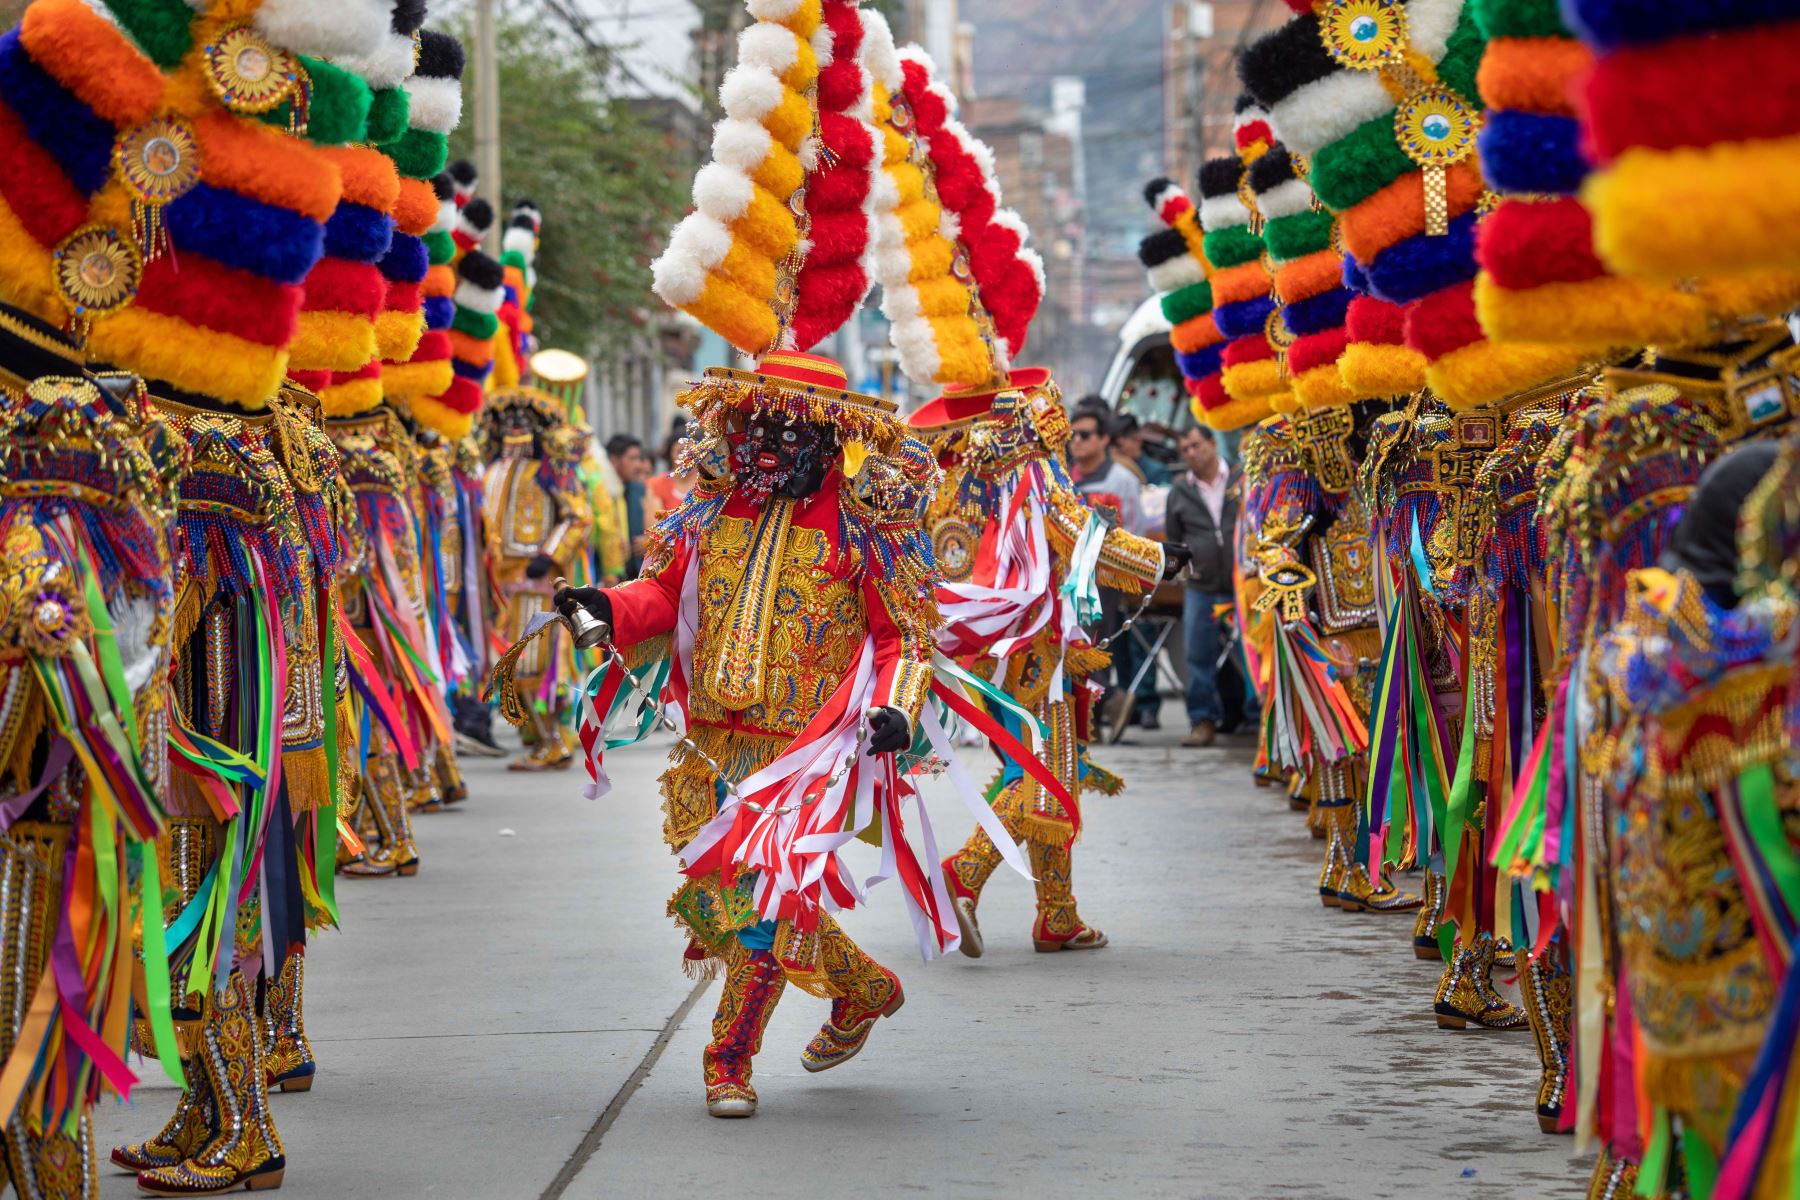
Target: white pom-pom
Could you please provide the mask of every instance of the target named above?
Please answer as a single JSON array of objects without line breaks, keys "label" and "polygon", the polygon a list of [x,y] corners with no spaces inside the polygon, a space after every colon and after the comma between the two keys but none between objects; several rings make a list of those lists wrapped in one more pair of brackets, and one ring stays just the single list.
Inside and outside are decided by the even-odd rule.
[{"label": "white pom-pom", "polygon": [[730,117],[759,122],[780,105],[784,97],[784,86],[776,75],[764,68],[743,64],[729,71],[722,83],[720,92],[721,106]]},{"label": "white pom-pom", "polygon": [[1170,292],[1205,281],[1205,275],[1200,263],[1189,254],[1184,253],[1161,264],[1148,268],[1147,274],[1153,289],[1159,293]]},{"label": "white pom-pom", "polygon": [[864,68],[872,74],[876,82],[892,93],[897,92],[903,84],[903,76],[891,28],[883,15],[875,10],[866,10],[861,13],[863,25],[863,37],[860,57]]},{"label": "white pom-pom", "polygon": [[445,134],[453,132],[461,121],[462,95],[460,81],[452,77],[432,78],[415,75],[408,80],[405,86],[410,95],[409,122],[412,128]]},{"label": "white pom-pom", "polygon": [[475,285],[467,280],[459,280],[454,293],[454,302],[459,306],[469,310],[486,314],[495,314],[505,298],[503,288],[486,289]]},{"label": "white pom-pom", "polygon": [[415,44],[411,36],[401,36],[390,29],[378,47],[371,55],[339,57],[336,64],[362,79],[373,89],[380,90],[401,85],[413,74],[415,59]]},{"label": "white pom-pom", "polygon": [[828,25],[821,24],[812,35],[810,41],[817,62],[821,70],[835,62],[835,35]]},{"label": "white pom-pom", "polygon": [[805,0],[748,0],[747,8],[751,16],[759,20],[780,22],[790,19],[802,10]]},{"label": "white pom-pom", "polygon": [[938,227],[938,233],[940,237],[947,241],[955,242],[962,236],[962,231],[960,216],[946,207],[940,211]]},{"label": "white pom-pom", "polygon": [[1020,257],[1032,272],[1040,301],[1047,291],[1047,276],[1044,261],[1041,255],[1033,249],[1027,248],[1020,252]]},{"label": "white pom-pom", "polygon": [[755,186],[748,176],[739,171],[719,163],[708,163],[696,176],[693,187],[695,206],[702,212],[725,224],[735,221],[747,211],[754,197]]},{"label": "white pom-pom", "polygon": [[732,118],[727,118],[715,127],[712,146],[713,160],[749,173],[759,167],[769,155],[773,142],[772,136],[765,127],[755,122]]},{"label": "white pom-pom", "polygon": [[1251,214],[1237,194],[1233,193],[1203,199],[1200,209],[1203,228],[1209,231],[1248,225],[1251,219]]},{"label": "white pom-pom", "polygon": [[459,219],[460,210],[453,199],[446,199],[439,202],[438,216],[432,227],[433,232],[449,232],[457,227]]},{"label": "white pom-pom", "polygon": [[739,37],[739,61],[744,64],[762,67],[779,76],[791,70],[799,59],[799,44],[795,34],[780,25],[759,24],[747,28]]},{"label": "white pom-pom", "polygon": [[1272,188],[1256,195],[1257,208],[1265,219],[1276,219],[1295,215],[1308,210],[1311,204],[1312,192],[1306,182],[1297,178],[1289,178]]},{"label": "white pom-pom", "polygon": [[536,234],[531,230],[523,227],[509,226],[502,236],[502,252],[517,252],[529,259],[535,252],[537,241]]},{"label": "white pom-pom", "polygon": [[1324,146],[1347,136],[1367,121],[1393,111],[1395,103],[1376,72],[1338,71],[1300,89],[1276,105],[1271,115],[1271,129],[1293,154],[1310,157]]},{"label": "white pom-pom", "polygon": [[821,142],[818,137],[810,135],[803,142],[797,154],[804,170],[809,174],[816,172],[819,167],[819,155]]},{"label": "white pom-pom", "polygon": [[367,56],[375,53],[391,29],[391,4],[386,0],[264,0],[251,19],[252,28],[278,47],[292,51],[328,57]]},{"label": "white pom-pom", "polygon": [[704,291],[709,272],[723,260],[730,249],[731,235],[724,226],[703,214],[695,213],[684,219],[677,227],[664,254],[652,264],[653,286],[658,296],[673,307],[683,307],[698,301]]},{"label": "white pom-pom", "polygon": [[1464,0],[1410,0],[1406,8],[1408,32],[1413,49],[1423,54],[1435,63],[1446,54],[1448,41],[1455,29],[1465,6]]}]

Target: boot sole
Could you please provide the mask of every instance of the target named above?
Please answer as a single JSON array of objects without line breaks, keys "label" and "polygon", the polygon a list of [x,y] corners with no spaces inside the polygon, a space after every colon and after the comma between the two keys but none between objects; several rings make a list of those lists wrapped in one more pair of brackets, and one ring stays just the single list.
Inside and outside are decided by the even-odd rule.
[{"label": "boot sole", "polygon": [[756,1116],[756,1105],[745,1101],[725,1101],[717,1104],[708,1104],[708,1111],[710,1116],[721,1119],[746,1119]]},{"label": "boot sole", "polygon": [[823,1064],[815,1065],[803,1055],[801,1059],[801,1066],[809,1073],[816,1074],[842,1066],[858,1056],[867,1045],[872,1034],[874,1022],[880,1019],[893,1016],[903,1007],[905,1000],[905,992],[899,991],[891,1002],[877,1013],[871,1024],[870,1031],[856,1047],[842,1057]]},{"label": "boot sole", "polygon": [[306,1093],[312,1090],[314,1080],[316,1076],[310,1074],[273,1082],[270,1090],[278,1090],[284,1093]]},{"label": "boot sole", "polygon": [[953,900],[953,907],[958,921],[961,938],[959,945],[960,952],[965,956],[972,959],[978,959],[983,956],[985,948],[984,941],[977,922],[974,902],[965,897],[959,897]]},{"label": "boot sole", "polygon": [[1538,1121],[1541,1132],[1546,1135],[1557,1136],[1562,1132],[1558,1127],[1560,1120],[1560,1116],[1555,1117],[1539,1114]]},{"label": "boot sole", "polygon": [[1088,951],[1101,949],[1109,946],[1109,940],[1103,933],[1098,941],[1085,944],[1076,944],[1073,939],[1066,941],[1049,941],[1034,939],[1034,949],[1039,953],[1054,953],[1066,951]]},{"label": "boot sole", "polygon": [[1435,943],[1428,947],[1415,942],[1413,949],[1416,958],[1425,961],[1442,962],[1442,952]]},{"label": "boot sole", "polygon": [[242,1178],[225,1187],[198,1190],[162,1188],[144,1183],[140,1177],[138,1184],[139,1191],[152,1196],[181,1198],[224,1195],[241,1189],[250,1191],[279,1189],[282,1185],[285,1173],[285,1161],[280,1165],[265,1169]]}]

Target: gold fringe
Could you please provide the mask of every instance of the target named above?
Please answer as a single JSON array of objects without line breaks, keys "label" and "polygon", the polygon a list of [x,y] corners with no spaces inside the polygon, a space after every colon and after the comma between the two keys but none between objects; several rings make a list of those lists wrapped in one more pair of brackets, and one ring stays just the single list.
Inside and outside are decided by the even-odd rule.
[{"label": "gold fringe", "polygon": [[286,783],[291,811],[296,817],[316,812],[331,805],[333,800],[332,781],[328,758],[324,746],[296,751],[284,751],[282,755],[281,772]]},{"label": "gold fringe", "polygon": [[[0,763],[4,763],[4,776],[10,778],[15,793],[27,792],[37,782],[32,776],[32,760],[37,744],[48,728],[48,712],[40,685],[31,677],[22,680],[21,712],[14,724],[9,742],[0,748]],[[30,671],[27,666],[21,664],[12,669],[23,672]]]},{"label": "gold fringe", "polygon": [[1125,783],[1121,777],[1083,757],[1083,761],[1088,772],[1081,784],[1083,793],[1096,792],[1111,797],[1120,795],[1124,791]]},{"label": "gold fringe", "polygon": [[164,808],[168,816],[186,818],[210,818],[213,813],[211,805],[192,776],[181,770],[171,771]]},{"label": "gold fringe", "polygon": [[1065,669],[1067,673],[1079,679],[1088,677],[1111,666],[1112,658],[1111,652],[1092,646],[1075,646],[1068,650],[1065,660]]},{"label": "gold fringe", "polygon": [[190,577],[183,585],[176,599],[171,618],[171,639],[169,644],[177,655],[182,654],[196,629],[203,613],[201,590]]}]

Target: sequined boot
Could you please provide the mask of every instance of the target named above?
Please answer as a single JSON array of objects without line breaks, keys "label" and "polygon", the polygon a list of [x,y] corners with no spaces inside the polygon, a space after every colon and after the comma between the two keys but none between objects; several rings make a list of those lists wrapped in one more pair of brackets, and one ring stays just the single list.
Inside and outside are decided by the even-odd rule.
[{"label": "sequined boot", "polygon": [[1091,950],[1105,947],[1108,943],[1107,936],[1099,929],[1086,925],[1080,918],[1072,891],[1072,854],[1065,845],[1034,842],[1029,844],[1031,866],[1036,882],[1038,913],[1033,933],[1034,949],[1043,953],[1067,950]]},{"label": "sequined boot", "polygon": [[1343,846],[1337,823],[1330,819],[1331,809],[1317,809],[1319,816],[1318,828],[1322,829],[1325,842],[1324,859],[1318,882],[1320,900],[1323,906],[1330,908],[1341,907],[1341,896],[1350,856]]},{"label": "sequined boot", "polygon": [[856,1056],[864,1047],[878,1019],[898,1013],[905,1000],[899,979],[860,949],[829,916],[821,918],[820,965],[827,979],[842,995],[833,1001],[830,1016],[817,1034],[802,1051],[801,1064],[805,1070],[816,1073],[839,1066]]},{"label": "sequined boot", "polygon": [[1613,1156],[1606,1147],[1602,1146],[1590,1179],[1586,1200],[1626,1200],[1636,1194],[1638,1168],[1636,1164]]},{"label": "sequined boot", "polygon": [[1441,961],[1442,957],[1437,935],[1444,909],[1447,893],[1444,878],[1427,866],[1424,877],[1424,897],[1413,933],[1413,947],[1416,958],[1423,960]]},{"label": "sequined boot", "polygon": [[360,820],[357,828],[366,848],[362,854],[352,859],[341,868],[344,874],[358,878],[376,878],[398,874],[399,861],[396,855],[399,834],[385,793],[398,791],[397,775],[398,765],[391,751],[371,755],[363,774],[358,806]]},{"label": "sequined boot", "polygon": [[266,1069],[269,1086],[285,1092],[305,1092],[311,1090],[316,1073],[316,1063],[303,1024],[304,952],[296,951],[287,957],[278,976],[269,982],[266,992],[267,1020]]},{"label": "sequined boot", "polygon": [[223,992],[214,998],[202,1029],[198,1058],[207,1075],[213,1099],[208,1140],[178,1166],[146,1170],[138,1175],[138,1189],[152,1195],[175,1197],[213,1195],[240,1188],[259,1190],[279,1188],[285,1172],[285,1156],[267,1106],[262,1034],[250,984],[234,970]]},{"label": "sequined boot", "polygon": [[9,1178],[20,1200],[98,1200],[99,1192],[90,1115],[84,1110],[77,1120],[76,1132],[71,1136],[58,1128],[37,1133],[30,1132],[22,1115],[16,1112],[4,1129],[4,1169],[0,1169],[0,1189]]},{"label": "sequined boot", "polygon": [[467,786],[454,752],[449,746],[439,746],[436,753],[435,767],[442,804],[448,807],[466,799],[468,795]]},{"label": "sequined boot", "polygon": [[1572,979],[1566,959],[1566,945],[1560,933],[1535,960],[1529,960],[1521,976],[1521,990],[1524,1008],[1538,1048],[1541,1066],[1540,1083],[1537,1094],[1537,1111],[1540,1128],[1546,1134],[1558,1134],[1568,1073],[1567,1053],[1572,1033]]},{"label": "sequined boot", "polygon": [[966,957],[981,958],[984,952],[984,944],[977,918],[976,911],[982,889],[1001,860],[1000,852],[986,831],[978,827],[963,848],[943,861],[942,866],[948,891],[957,917],[961,934],[959,948]]},{"label": "sequined boot", "polygon": [[1459,937],[1442,975],[1434,999],[1434,1011],[1439,1027],[1449,1029],[1462,1029],[1471,1024],[1494,1030],[1522,1030],[1527,1027],[1524,1013],[1516,1006],[1504,1000],[1493,988],[1489,977],[1493,966],[1493,940],[1491,934],[1481,933],[1472,946]]},{"label": "sequined boot", "polygon": [[727,971],[719,1003],[712,1024],[712,1040],[702,1054],[708,1113],[719,1118],[744,1118],[756,1115],[757,1096],[751,1082],[753,1056],[759,1051],[767,1023],[786,986],[786,977],[773,955],[765,950],[747,954]]},{"label": "sequined boot", "polygon": [[[136,1174],[149,1169],[175,1167],[197,1151],[210,1135],[214,1120],[210,1084],[197,1055],[202,1015],[196,1010],[175,1010],[175,1028],[186,1086],[177,1101],[175,1112],[162,1130],[148,1140],[121,1146],[112,1150],[110,1157],[114,1165],[129,1173]],[[146,1035],[140,1040],[147,1045],[149,1040]]]}]

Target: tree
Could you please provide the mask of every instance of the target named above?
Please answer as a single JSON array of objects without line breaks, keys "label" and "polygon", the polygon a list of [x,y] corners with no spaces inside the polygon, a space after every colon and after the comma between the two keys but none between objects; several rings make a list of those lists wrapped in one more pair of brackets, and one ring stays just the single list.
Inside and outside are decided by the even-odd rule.
[{"label": "tree", "polygon": [[[662,310],[650,292],[649,264],[684,207],[689,153],[673,134],[644,119],[631,100],[613,93],[606,75],[596,70],[595,56],[567,35],[541,23],[506,16],[501,21],[497,36],[501,101],[501,153],[504,197],[489,196],[502,223],[518,200],[531,199],[544,212],[533,313],[542,343],[584,351],[619,345],[644,323],[646,310]],[[473,158],[472,106],[451,140],[452,157]]]}]

